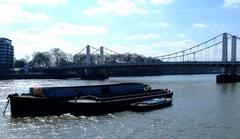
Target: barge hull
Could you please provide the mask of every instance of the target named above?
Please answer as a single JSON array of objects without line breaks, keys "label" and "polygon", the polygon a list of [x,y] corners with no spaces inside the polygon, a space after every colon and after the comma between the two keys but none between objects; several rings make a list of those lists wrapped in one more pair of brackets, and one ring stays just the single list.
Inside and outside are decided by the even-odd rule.
[{"label": "barge hull", "polygon": [[10,97],[11,111],[11,116],[14,117],[40,116],[55,115],[60,115],[66,113],[70,113],[74,115],[98,115],[115,112],[119,111],[128,110],[129,108],[129,104],[132,103],[149,99],[156,97],[167,97],[172,98],[173,93],[172,92],[168,92],[164,90],[150,90],[152,91],[147,91],[143,93],[134,94],[130,95],[125,95],[113,97],[105,97],[99,98],[98,103],[90,104],[88,104],[90,103],[78,105],[80,104],[73,104],[68,102],[69,100],[73,100],[75,98],[50,98],[42,97],[26,96],[22,95],[20,96],[16,96],[14,95]]},{"label": "barge hull", "polygon": [[14,96],[10,98],[11,112],[11,116],[14,117],[20,117],[35,116],[39,116],[56,115],[60,115],[67,112],[67,108],[65,104],[64,105],[64,100],[58,99],[54,99],[40,98],[29,96]]}]

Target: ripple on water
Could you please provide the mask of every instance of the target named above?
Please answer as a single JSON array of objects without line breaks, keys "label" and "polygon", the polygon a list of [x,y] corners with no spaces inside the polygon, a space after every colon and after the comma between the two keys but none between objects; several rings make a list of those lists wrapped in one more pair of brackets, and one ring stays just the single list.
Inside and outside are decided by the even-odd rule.
[{"label": "ripple on water", "polygon": [[68,80],[22,80],[0,81],[0,112],[4,107],[8,93],[21,92],[25,93],[29,91],[29,87],[37,85],[44,86],[59,86],[63,85],[67,86],[111,83],[128,82],[141,82],[149,84],[154,88],[168,88],[174,91],[174,99],[173,106],[163,109],[147,112],[140,113],[128,111],[115,113],[99,116],[74,116],[70,114],[64,114],[60,116],[29,117],[21,118],[10,118],[9,107],[5,118],[0,114],[0,138],[14,139],[51,138],[131,138],[137,139],[140,138],[182,138],[186,139],[195,138],[238,138],[240,135],[239,129],[240,122],[239,118],[240,112],[238,108],[240,104],[240,85],[239,83],[232,85],[223,85],[215,83],[215,75],[188,75],[186,76],[166,76],[122,78],[111,78],[102,82],[96,81]]}]

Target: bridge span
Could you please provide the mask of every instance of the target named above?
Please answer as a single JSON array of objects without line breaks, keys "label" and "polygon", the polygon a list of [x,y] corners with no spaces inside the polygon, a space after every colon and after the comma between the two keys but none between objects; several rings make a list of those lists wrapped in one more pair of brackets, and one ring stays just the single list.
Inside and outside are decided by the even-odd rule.
[{"label": "bridge span", "polygon": [[[105,63],[105,56],[113,54],[116,56],[120,54],[105,47],[96,48],[89,45],[80,51],[79,54],[83,53],[86,49],[85,58],[85,64],[75,65],[70,65],[62,67],[53,67],[41,69],[45,72],[77,72],[83,74],[90,71],[93,72],[99,71],[108,73],[111,76],[113,72],[123,71],[133,73],[139,70],[147,72],[154,72],[157,74],[161,74],[159,71],[163,74],[168,72],[163,70],[168,70],[173,71],[173,73],[175,69],[177,74],[181,73],[177,70],[183,71],[187,71],[182,74],[189,73],[204,73],[216,73],[223,74],[218,76],[218,78],[224,77],[224,79],[228,77],[228,75],[234,76],[235,81],[235,76],[238,77],[240,61],[240,56],[237,55],[240,51],[237,43],[240,39],[239,37],[227,33],[223,33],[206,41],[188,48],[172,53],[164,55],[153,57],[159,61],[157,62],[121,62],[121,60],[118,60],[112,63]],[[100,51],[98,63],[92,63],[92,54]],[[95,50],[91,53],[91,49]]]},{"label": "bridge span", "polygon": [[183,62],[169,62],[151,63],[124,63],[106,64],[96,64],[80,65],[66,66],[62,67],[58,67],[42,68],[45,70],[63,70],[61,71],[68,70],[86,69],[103,69],[116,68],[120,68],[124,67],[128,68],[135,67],[140,67],[157,66],[163,67],[166,66],[190,66],[188,67],[195,66],[213,67],[222,67],[233,66],[240,67],[240,61],[234,62],[229,61],[229,62],[211,61],[208,62],[208,61],[203,62],[199,61],[193,62],[195,61],[187,61]]}]

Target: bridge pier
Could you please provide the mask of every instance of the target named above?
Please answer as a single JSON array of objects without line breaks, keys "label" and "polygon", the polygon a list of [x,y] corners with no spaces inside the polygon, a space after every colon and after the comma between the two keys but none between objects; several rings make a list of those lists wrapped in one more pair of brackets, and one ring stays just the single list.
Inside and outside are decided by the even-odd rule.
[{"label": "bridge pier", "polygon": [[110,77],[106,74],[106,70],[105,69],[101,69],[95,68],[93,69],[85,69],[83,75],[82,74],[81,79],[86,80],[104,80],[109,78]]},{"label": "bridge pier", "polygon": [[[232,42],[231,49],[231,64],[233,65],[229,66],[224,66],[224,73],[219,75],[217,75],[216,79],[217,83],[229,83],[240,82],[240,75],[237,74],[237,68],[235,64],[236,62],[236,52],[237,40],[236,36],[232,36],[231,44]],[[222,62],[226,63],[228,62],[227,59],[227,46],[228,44],[227,39],[227,35],[225,32],[223,35],[223,43],[222,52],[223,50],[222,55]]]},{"label": "bridge pier", "polygon": [[220,74],[222,75],[217,75],[216,79],[217,81],[217,83],[233,83],[240,82],[240,75],[234,74]]}]

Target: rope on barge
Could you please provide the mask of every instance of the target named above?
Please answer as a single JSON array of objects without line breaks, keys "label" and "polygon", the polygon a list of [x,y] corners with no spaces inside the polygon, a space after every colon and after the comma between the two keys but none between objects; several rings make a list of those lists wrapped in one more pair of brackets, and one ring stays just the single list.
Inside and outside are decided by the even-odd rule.
[{"label": "rope on barge", "polygon": [[6,104],[3,112],[3,116],[5,116],[8,106],[10,102],[10,98],[13,96],[18,96],[18,94],[12,94],[8,95]]}]

